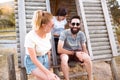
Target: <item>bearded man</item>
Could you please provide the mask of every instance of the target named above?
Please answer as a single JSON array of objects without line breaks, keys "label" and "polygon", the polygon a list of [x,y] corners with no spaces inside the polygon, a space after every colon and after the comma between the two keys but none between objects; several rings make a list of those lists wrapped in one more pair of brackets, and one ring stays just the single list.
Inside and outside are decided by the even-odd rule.
[{"label": "bearded man", "polygon": [[69,70],[68,61],[72,59],[69,58],[71,58],[77,61],[81,61],[83,65],[85,65],[86,70],[88,74],[88,80],[93,80],[92,73],[92,62],[89,55],[88,51],[86,47],[86,39],[85,34],[81,31],[80,30],[81,26],[80,23],[81,25],[81,20],[79,16],[74,16],[72,17],[71,18],[69,24],[70,29],[67,29],[63,31],[60,35],[58,43],[58,53],[60,54],[61,64],[61,68],[63,72],[65,79],[65,80],[69,80]]}]

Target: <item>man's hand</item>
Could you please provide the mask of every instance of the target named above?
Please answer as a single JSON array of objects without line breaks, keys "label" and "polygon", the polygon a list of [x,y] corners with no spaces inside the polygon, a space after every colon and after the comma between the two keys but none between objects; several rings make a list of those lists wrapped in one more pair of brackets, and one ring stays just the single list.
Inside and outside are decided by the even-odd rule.
[{"label": "man's hand", "polygon": [[70,50],[70,55],[74,55],[75,53],[76,52],[72,50],[71,52]]}]

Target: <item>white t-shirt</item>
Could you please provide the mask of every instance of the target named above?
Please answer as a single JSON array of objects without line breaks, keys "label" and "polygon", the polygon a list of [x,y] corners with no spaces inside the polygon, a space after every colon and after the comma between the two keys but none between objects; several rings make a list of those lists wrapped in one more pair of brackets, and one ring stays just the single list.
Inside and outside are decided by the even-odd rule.
[{"label": "white t-shirt", "polygon": [[25,44],[24,45],[26,49],[26,54],[29,55],[29,53],[27,49],[28,48],[35,48],[36,52],[36,54],[40,56],[46,54],[51,48],[51,42],[50,41],[51,37],[51,33],[49,33],[45,36],[47,37],[43,39],[38,36],[33,29],[32,31],[31,31],[26,35],[25,40]]},{"label": "white t-shirt", "polygon": [[62,30],[66,29],[65,28],[65,26],[67,23],[66,17],[64,20],[60,21],[57,20],[55,16],[53,18],[54,23],[53,32],[53,33],[60,34]]}]

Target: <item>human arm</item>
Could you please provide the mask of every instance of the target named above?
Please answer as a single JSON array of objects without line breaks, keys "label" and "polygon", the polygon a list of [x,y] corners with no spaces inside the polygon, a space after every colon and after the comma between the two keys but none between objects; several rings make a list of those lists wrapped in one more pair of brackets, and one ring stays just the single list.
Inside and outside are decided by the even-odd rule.
[{"label": "human arm", "polygon": [[59,80],[57,76],[52,72],[50,71],[41,64],[41,62],[39,62],[36,56],[36,53],[34,49],[32,48],[27,48],[31,59],[33,63],[37,66],[38,70],[39,68],[41,72],[42,71],[45,75],[46,73],[46,77],[49,78],[47,80],[51,79],[52,80]]},{"label": "human arm", "polygon": [[51,50],[50,50],[46,53],[48,54],[49,66],[51,66]]},{"label": "human arm", "polygon": [[86,37],[84,33],[82,32],[81,31],[80,38],[81,36],[81,41],[80,42],[82,47],[82,51],[88,54],[88,51],[86,45]]},{"label": "human arm", "polygon": [[58,53],[61,54],[65,54],[74,55],[74,51],[71,51],[63,48],[64,42],[65,41],[59,40],[58,43]]},{"label": "human arm", "polygon": [[40,61],[39,63],[39,60],[37,58],[36,52],[34,48],[27,48],[31,59],[34,64],[42,71],[45,73],[49,72],[49,70],[42,65]]},{"label": "human arm", "polygon": [[84,52],[88,54],[88,51],[86,47],[86,43],[82,43],[82,47],[83,51]]}]

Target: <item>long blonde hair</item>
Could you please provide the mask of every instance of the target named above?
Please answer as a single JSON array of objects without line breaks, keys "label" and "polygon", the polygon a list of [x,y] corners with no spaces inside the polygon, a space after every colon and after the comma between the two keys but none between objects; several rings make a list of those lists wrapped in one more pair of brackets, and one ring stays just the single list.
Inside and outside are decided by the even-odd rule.
[{"label": "long blonde hair", "polygon": [[36,11],[35,11],[33,16],[32,23],[33,28],[31,29],[38,30],[39,30],[42,24],[47,24],[49,21],[50,23],[50,21],[53,17],[53,15],[52,14],[45,11],[38,10]]}]

